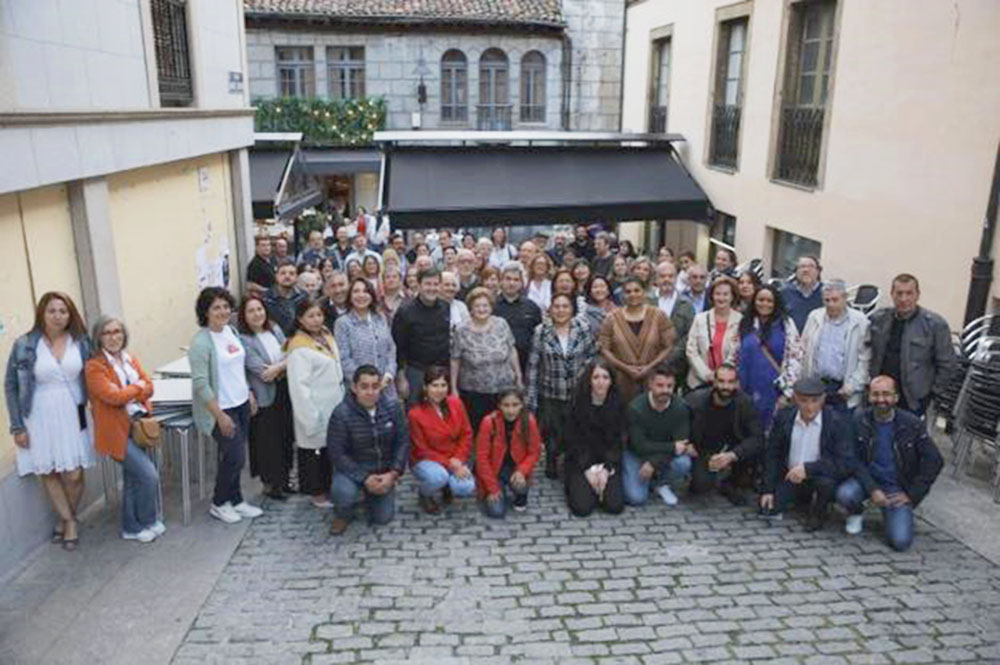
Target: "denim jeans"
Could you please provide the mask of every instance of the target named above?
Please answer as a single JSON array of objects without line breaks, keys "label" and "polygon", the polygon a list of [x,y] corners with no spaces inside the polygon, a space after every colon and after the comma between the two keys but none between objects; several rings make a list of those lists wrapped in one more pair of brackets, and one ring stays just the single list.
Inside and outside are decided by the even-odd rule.
[{"label": "denim jeans", "polygon": [[[893,549],[901,552],[907,550],[912,544],[914,537],[914,521],[912,505],[908,504],[903,506],[887,506],[882,508],[886,540]],[[864,513],[864,502],[867,497],[861,484],[856,478],[850,478],[842,483],[838,488],[836,494],[836,501],[852,515],[859,515]]]},{"label": "denim jeans", "polygon": [[484,502],[484,511],[488,517],[497,519],[504,518],[507,512],[508,502],[512,497],[513,502],[519,505],[526,505],[528,492],[528,487],[526,486],[521,490],[516,489],[510,485],[510,477],[513,473],[515,469],[506,466],[501,469],[499,476],[501,491],[501,498],[491,501],[488,497]]},{"label": "denim jeans", "polygon": [[350,520],[354,517],[356,506],[361,500],[363,495],[365,501],[370,523],[380,525],[388,524],[393,519],[395,512],[395,488],[384,495],[375,495],[368,493],[364,486],[345,474],[334,472],[332,482],[331,495],[335,508],[335,513],[337,517]]},{"label": "denim jeans", "polygon": [[692,458],[687,455],[677,455],[668,463],[659,465],[655,468],[653,477],[648,480],[642,479],[640,472],[643,462],[633,452],[625,450],[622,457],[623,487],[625,503],[635,506],[642,505],[648,500],[651,486],[655,482],[657,486],[676,483],[691,473],[692,465]]},{"label": "denim jeans", "polygon": [[453,495],[457,497],[469,497],[475,492],[475,479],[471,475],[467,478],[460,479],[441,464],[430,460],[421,460],[412,466],[413,473],[419,484],[419,493],[423,496],[428,497],[433,496],[446,486],[450,489]]},{"label": "denim jeans", "polygon": [[243,502],[240,484],[240,477],[245,461],[248,444],[248,431],[250,415],[250,403],[248,401],[239,406],[223,410],[234,422],[234,430],[232,436],[228,437],[223,436],[217,424],[213,430],[212,435],[218,446],[217,458],[218,464],[213,499],[213,505],[220,506],[228,502],[235,506]]},{"label": "denim jeans", "polygon": [[121,522],[123,533],[135,534],[151,526],[157,521],[158,505],[158,491],[159,477],[155,464],[142,448],[136,445],[130,438],[127,443],[126,454],[122,464],[124,486]]}]

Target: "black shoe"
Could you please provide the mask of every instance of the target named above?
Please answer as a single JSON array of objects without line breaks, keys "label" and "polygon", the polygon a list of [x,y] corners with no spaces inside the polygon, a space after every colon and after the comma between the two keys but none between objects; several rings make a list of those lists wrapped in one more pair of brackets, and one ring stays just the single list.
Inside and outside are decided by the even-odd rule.
[{"label": "black shoe", "polygon": [[808,515],[804,529],[807,532],[815,532],[823,529],[826,522],[826,511],[812,510]]},{"label": "black shoe", "polygon": [[528,495],[526,494],[515,494],[512,502],[512,506],[514,510],[518,512],[522,512],[526,510],[527,506]]},{"label": "black shoe", "polygon": [[279,501],[287,501],[288,497],[281,489],[273,488],[264,493],[267,498]]},{"label": "black shoe", "polygon": [[739,489],[727,484],[725,485],[721,485],[719,489],[720,494],[726,498],[733,506],[741,507],[747,505],[747,500],[745,494]]},{"label": "black shoe", "polygon": [[440,513],[440,507],[434,498],[421,495],[418,495],[418,501],[421,508],[425,513],[433,515]]},{"label": "black shoe", "polygon": [[447,506],[452,504],[454,500],[454,496],[450,488],[450,487],[445,486],[442,491],[442,501],[443,505]]}]

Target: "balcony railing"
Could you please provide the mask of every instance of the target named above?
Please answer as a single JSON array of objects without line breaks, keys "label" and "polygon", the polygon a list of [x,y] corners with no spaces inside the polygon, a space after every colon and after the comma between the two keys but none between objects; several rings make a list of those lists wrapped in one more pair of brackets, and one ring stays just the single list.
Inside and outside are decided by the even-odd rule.
[{"label": "balcony railing", "polygon": [[193,91],[186,24],[186,0],[152,0],[151,7],[159,89],[161,104],[165,106],[185,106],[193,101]]},{"label": "balcony railing", "polygon": [[651,106],[649,113],[649,133],[666,133],[667,106]]},{"label": "balcony railing", "polygon": [[512,105],[508,104],[490,104],[486,105],[477,105],[477,129],[484,131],[503,131],[510,130],[512,125],[511,114]]},{"label": "balcony railing", "polygon": [[824,118],[824,110],[820,108],[805,108],[787,107],[782,110],[776,164],[774,178],[807,186],[815,186],[817,183]]},{"label": "balcony railing", "polygon": [[713,108],[710,161],[714,165],[735,169],[737,165],[741,111],[741,106],[716,104]]},{"label": "balcony railing", "polygon": [[532,123],[541,123],[545,121],[545,105],[522,105],[520,111],[520,116],[521,122]]}]

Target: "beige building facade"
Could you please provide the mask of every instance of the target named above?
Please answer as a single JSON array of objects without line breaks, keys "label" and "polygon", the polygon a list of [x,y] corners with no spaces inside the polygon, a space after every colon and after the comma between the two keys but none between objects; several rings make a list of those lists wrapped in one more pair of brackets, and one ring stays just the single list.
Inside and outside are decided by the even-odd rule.
[{"label": "beige building facade", "polygon": [[[253,142],[253,115],[245,83],[245,36],[242,0],[96,0],[84,4],[49,0],[13,0],[0,5],[0,159],[0,355],[5,365],[14,341],[33,326],[34,305],[47,290],[63,291],[73,298],[89,325],[101,314],[120,314],[131,328],[130,348],[149,370],[178,358],[195,330],[194,301],[202,285],[226,283],[234,292],[253,249],[247,149]],[[16,476],[15,449],[8,427],[6,402],[0,405],[0,576],[47,537],[51,524],[48,503],[34,478]],[[85,505],[100,497],[101,477],[95,468],[88,473]]]},{"label": "beige building facade", "polygon": [[786,276],[798,255],[819,254],[825,277],[841,276],[850,284],[869,283],[881,286],[886,304],[890,279],[899,272],[911,272],[921,279],[923,304],[943,314],[955,329],[962,323],[971,262],[978,249],[1000,131],[1000,4],[989,0],[818,0],[751,0],[735,3],[722,0],[635,0],[628,5],[626,22],[623,130],[677,132],[687,140],[678,145],[679,156],[721,214],[713,228],[686,223],[669,223],[661,236],[653,224],[645,240],[696,251],[701,261],[709,261],[713,238],[734,246],[741,261],[762,257],[768,274]]}]

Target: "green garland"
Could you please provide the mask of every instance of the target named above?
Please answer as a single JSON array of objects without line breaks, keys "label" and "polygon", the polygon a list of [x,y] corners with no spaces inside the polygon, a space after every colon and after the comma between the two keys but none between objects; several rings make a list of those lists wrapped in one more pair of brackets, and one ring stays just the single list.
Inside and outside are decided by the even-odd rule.
[{"label": "green garland", "polygon": [[343,146],[362,146],[371,144],[374,132],[384,128],[386,111],[385,102],[383,98],[364,98],[336,101],[302,98],[285,98],[281,99],[259,99],[253,103],[256,107],[255,132],[300,132],[304,133],[303,142],[310,145]]}]

